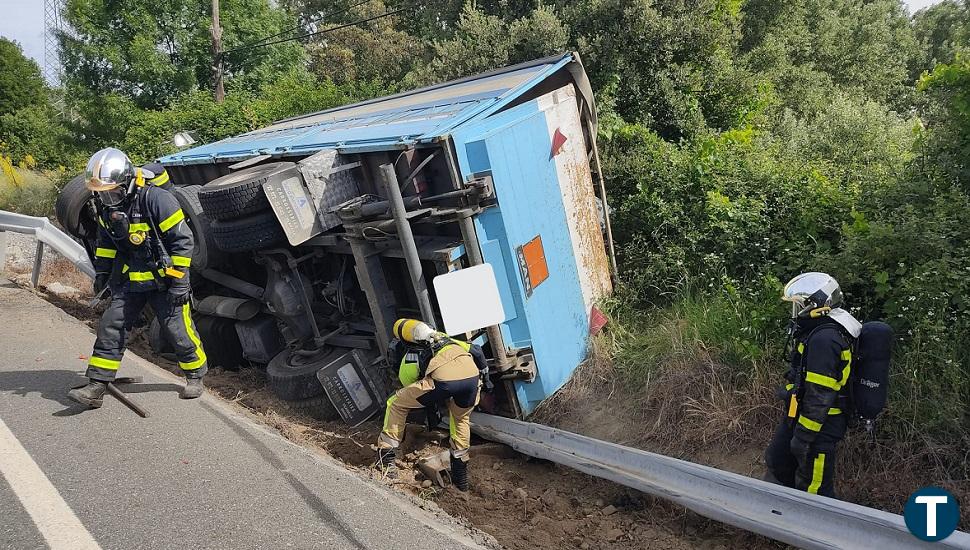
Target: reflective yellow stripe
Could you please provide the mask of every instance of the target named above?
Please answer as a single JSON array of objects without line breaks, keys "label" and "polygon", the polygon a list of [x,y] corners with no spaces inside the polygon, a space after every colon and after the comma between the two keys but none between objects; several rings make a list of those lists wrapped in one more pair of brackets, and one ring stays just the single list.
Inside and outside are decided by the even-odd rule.
[{"label": "reflective yellow stripe", "polygon": [[206,361],[206,356],[202,348],[200,339],[195,333],[192,327],[192,322],[189,305],[185,303],[182,307],[182,316],[187,334],[190,339],[195,345],[195,352],[198,358],[194,361],[190,362],[179,362],[179,365],[182,370],[194,370],[200,368]]},{"label": "reflective yellow stripe", "polygon": [[788,391],[792,390],[794,388],[794,384],[788,383],[790,384],[786,384],[785,389]]},{"label": "reflective yellow stripe", "polygon": [[120,366],[121,361],[92,356],[89,360],[88,365],[109,370],[118,370]]},{"label": "reflective yellow stripe", "polygon": [[99,215],[97,219],[98,221],[98,222],[101,226],[106,228],[106,225],[102,218]]},{"label": "reflective yellow stripe", "polygon": [[127,273],[130,281],[138,282],[151,281],[155,279],[153,272],[137,272],[131,271]]},{"label": "reflective yellow stripe", "polygon": [[391,434],[389,431],[389,423],[390,419],[391,407],[398,397],[396,393],[389,397],[386,403],[384,422],[382,429],[383,432],[388,433],[392,437],[398,440],[400,439],[400,433]]},{"label": "reflective yellow stripe", "polygon": [[835,415],[842,414],[842,410],[839,408],[833,407],[829,409],[828,414],[829,415]]},{"label": "reflective yellow stripe", "polygon": [[852,358],[851,350],[843,350],[841,356],[842,360],[846,361],[846,365],[843,369],[842,373],[842,377],[840,382],[840,386],[845,386],[848,381],[850,374],[851,370]]},{"label": "reflective yellow stripe", "polygon": [[161,174],[149,180],[149,184],[150,183],[157,186],[163,185],[168,182],[170,178],[166,170]]},{"label": "reflective yellow stripe", "polygon": [[159,230],[163,232],[167,231],[180,222],[184,219],[184,214],[181,208],[174,213],[159,224]]},{"label": "reflective yellow stripe", "polygon": [[813,470],[812,481],[808,488],[808,492],[812,494],[817,494],[819,488],[822,482],[824,470],[825,458],[825,453],[819,453],[815,459],[813,465]]},{"label": "reflective yellow stripe", "polygon": [[115,258],[117,254],[117,249],[100,248],[96,248],[95,256],[105,258]]},{"label": "reflective yellow stripe", "polygon": [[457,428],[455,422],[454,415],[449,414],[449,434],[452,441],[456,439]]},{"label": "reflective yellow stripe", "polygon": [[807,372],[805,378],[806,382],[812,383],[838,391],[842,386],[839,381],[838,381],[833,378],[812,372]]},{"label": "reflective yellow stripe", "polygon": [[804,354],[805,347],[804,343],[799,343],[797,349],[798,353],[800,354]]},{"label": "reflective yellow stripe", "polygon": [[175,256],[173,255],[171,258],[174,265],[180,267],[189,267],[191,264],[191,257]]},{"label": "reflective yellow stripe", "polygon": [[133,233],[142,231],[144,232],[148,232],[150,228],[147,223],[131,223],[129,226],[129,233]]},{"label": "reflective yellow stripe", "polygon": [[128,265],[129,264],[124,264],[122,269],[122,273],[126,273],[130,269]]},{"label": "reflective yellow stripe", "polygon": [[800,416],[798,422],[801,425],[807,429],[814,432],[818,432],[822,427],[822,423],[815,422],[809,419],[804,416]]}]

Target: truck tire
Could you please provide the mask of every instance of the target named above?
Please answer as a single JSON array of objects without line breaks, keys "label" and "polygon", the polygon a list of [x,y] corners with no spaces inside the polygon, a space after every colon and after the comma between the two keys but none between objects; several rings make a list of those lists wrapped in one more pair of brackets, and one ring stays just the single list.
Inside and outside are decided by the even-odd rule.
[{"label": "truck tire", "polygon": [[60,191],[55,203],[55,217],[64,230],[73,237],[80,239],[92,239],[97,237],[97,225],[92,212],[88,210],[88,203],[92,196],[90,191],[86,188],[83,173],[70,180]]},{"label": "truck tire", "polygon": [[318,420],[325,421],[336,420],[340,415],[326,395],[322,395],[317,397],[295,401],[288,401],[287,405],[290,409]]},{"label": "truck tire", "polygon": [[285,349],[270,361],[266,368],[266,373],[270,389],[281,399],[285,401],[297,401],[310,399],[324,395],[324,389],[315,375],[319,370],[338,358],[346,350],[331,349],[322,351],[310,357],[293,354],[290,349]]},{"label": "truck tire", "polygon": [[194,245],[191,268],[200,271],[220,263],[222,256],[216,244],[210,227],[211,223],[208,217],[204,213],[199,198],[199,193],[203,186],[196,185],[175,187],[173,193],[177,199],[186,217],[188,225],[194,236]]},{"label": "truck tire", "polygon": [[231,220],[269,209],[270,205],[262,187],[267,183],[281,181],[295,176],[300,178],[300,173],[293,162],[277,162],[246,169],[220,177],[203,186],[199,196],[203,210],[211,220]]},{"label": "truck tire", "polygon": [[267,211],[236,220],[213,221],[209,228],[217,248],[225,252],[234,253],[252,251],[270,247],[281,243],[286,240],[285,232],[272,211]]}]

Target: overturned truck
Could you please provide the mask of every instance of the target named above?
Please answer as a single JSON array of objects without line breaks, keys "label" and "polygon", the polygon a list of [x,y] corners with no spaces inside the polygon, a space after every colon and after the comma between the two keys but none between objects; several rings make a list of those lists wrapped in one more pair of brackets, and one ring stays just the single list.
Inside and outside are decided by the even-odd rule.
[{"label": "overturned truck", "polygon": [[[456,337],[474,339],[486,349],[496,390],[481,406],[490,413],[522,418],[563,385],[587,353],[588,334],[603,322],[594,305],[611,291],[609,219],[602,179],[597,177],[596,116],[591,90],[578,55],[569,53],[409,92],[280,121],[268,127],[161,158],[195,236],[196,248],[191,267],[198,325],[212,364],[232,368],[245,364],[265,365],[268,384],[279,397],[316,415],[358,424],[380,410],[397,377],[397,367],[384,361],[394,319],[415,316]],[[90,196],[75,184],[66,188],[58,206],[59,221],[93,251]],[[156,323],[148,332],[155,351],[164,354],[166,344]]]}]

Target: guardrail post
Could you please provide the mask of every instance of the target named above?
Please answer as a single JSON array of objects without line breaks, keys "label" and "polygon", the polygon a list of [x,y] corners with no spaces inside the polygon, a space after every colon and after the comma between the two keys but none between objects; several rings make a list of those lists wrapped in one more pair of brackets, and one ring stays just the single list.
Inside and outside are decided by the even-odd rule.
[{"label": "guardrail post", "polygon": [[0,230],[0,275],[5,271],[6,249],[6,233],[7,232]]},{"label": "guardrail post", "polygon": [[39,278],[42,264],[44,249],[44,243],[38,239],[37,243],[31,279],[32,287],[36,289],[38,286]]}]

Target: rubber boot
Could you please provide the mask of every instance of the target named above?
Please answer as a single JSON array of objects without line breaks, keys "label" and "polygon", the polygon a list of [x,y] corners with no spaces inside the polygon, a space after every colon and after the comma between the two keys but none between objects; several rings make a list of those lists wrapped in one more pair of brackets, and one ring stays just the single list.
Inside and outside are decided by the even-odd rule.
[{"label": "rubber boot", "polygon": [[396,480],[397,476],[396,454],[395,449],[390,448],[388,449],[378,449],[377,454],[377,459],[375,464],[375,468],[379,469],[385,477]]},{"label": "rubber boot", "polygon": [[194,399],[198,398],[202,395],[204,387],[202,378],[187,378],[185,386],[181,393],[180,397],[183,399]]},{"label": "rubber boot", "polygon": [[68,397],[74,401],[92,408],[100,408],[103,403],[103,396],[106,390],[107,386],[105,382],[94,380],[90,380],[88,384],[81,388],[73,389],[68,392]]},{"label": "rubber boot", "polygon": [[469,485],[467,470],[467,462],[453,456],[450,456],[451,478],[454,487],[461,491],[468,491]]}]

